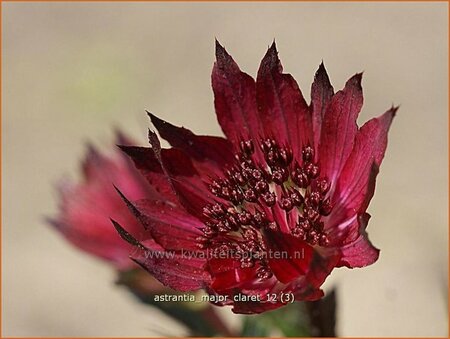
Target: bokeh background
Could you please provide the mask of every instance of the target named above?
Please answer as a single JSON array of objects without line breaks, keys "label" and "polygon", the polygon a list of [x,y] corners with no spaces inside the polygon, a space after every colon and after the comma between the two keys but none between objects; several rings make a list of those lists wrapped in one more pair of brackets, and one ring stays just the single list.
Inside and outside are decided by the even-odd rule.
[{"label": "bokeh background", "polygon": [[[245,71],[254,76],[267,47],[275,37],[285,70],[294,75],[307,98],[315,71],[323,58],[335,89],[342,88],[347,78],[359,71],[364,71],[365,104],[359,122],[384,112],[393,103],[401,106],[390,133],[388,150],[369,211],[373,215],[368,229],[372,242],[382,249],[379,261],[367,269],[335,270],[325,287],[338,286],[338,329],[341,336],[447,336],[448,202],[448,13],[446,3],[71,3],[3,3],[2,132],[3,205],[2,226],[3,336],[156,336],[185,334],[184,329],[156,311],[140,305],[124,290],[114,285],[115,274],[108,266],[72,248],[42,220],[56,212],[55,182],[63,176],[78,179],[79,164],[87,139],[105,148],[111,146],[114,126],[118,126],[145,144],[149,123],[143,110],[147,109],[176,124],[188,126],[197,133],[220,135],[221,131],[215,120],[210,75],[214,57],[214,37],[218,38]],[[229,320],[236,323],[237,317],[222,309]]]}]

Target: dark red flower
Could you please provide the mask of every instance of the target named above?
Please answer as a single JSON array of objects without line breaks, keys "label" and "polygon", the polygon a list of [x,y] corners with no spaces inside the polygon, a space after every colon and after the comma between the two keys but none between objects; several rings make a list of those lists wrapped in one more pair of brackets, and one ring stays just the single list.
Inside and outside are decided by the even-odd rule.
[{"label": "dark red flower", "polygon": [[[137,268],[135,264],[128,259],[132,246],[124,242],[111,226],[111,217],[126,225],[131,233],[138,237],[143,233],[141,225],[129,211],[115,191],[113,184],[119,185],[131,199],[139,199],[151,196],[154,191],[136,169],[128,157],[118,150],[110,155],[101,154],[94,146],[90,145],[82,166],[83,182],[74,184],[64,181],[59,184],[60,202],[59,216],[48,221],[72,244],[84,251],[111,263],[120,270],[125,270],[131,268]],[[124,136],[119,133],[117,139],[117,143],[131,143]]]},{"label": "dark red flower", "polygon": [[138,248],[131,257],[164,284],[181,291],[205,289],[210,295],[228,297],[224,301],[216,300],[217,305],[232,305],[235,313],[258,313],[277,308],[292,300],[315,300],[324,296],[320,287],[334,267],[363,267],[377,260],[380,251],[369,242],[365,230],[369,217],[366,210],[374,193],[376,176],[386,148],[388,130],[397,109],[392,108],[358,128],[356,120],[363,103],[361,80],[362,74],[356,74],[348,80],[343,90],[334,93],[324,66],[320,65],[311,88],[311,105],[307,104],[296,82],[290,74],[283,74],[275,43],[268,50],[261,63],[256,80],[242,71],[222,46],[217,42],[212,79],[217,117],[226,138],[196,135],[182,127],[177,127],[149,114],[161,137],[169,142],[172,148],[162,150],[156,133],[149,132],[150,148],[122,146],[123,151],[130,156],[146,179],[164,198],[134,201],[125,192],[119,193],[146,231],[147,237],[137,240],[115,220],[114,225],[123,238]]}]

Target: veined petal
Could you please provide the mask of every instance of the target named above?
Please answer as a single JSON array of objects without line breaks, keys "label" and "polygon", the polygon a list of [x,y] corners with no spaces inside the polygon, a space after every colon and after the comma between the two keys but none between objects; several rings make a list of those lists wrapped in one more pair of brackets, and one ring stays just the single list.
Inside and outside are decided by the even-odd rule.
[{"label": "veined petal", "polygon": [[293,293],[296,301],[312,301],[320,299],[324,294],[320,287],[324,282],[338,262],[341,256],[339,251],[328,251],[325,253],[319,253],[318,251],[314,251],[310,264],[309,270],[306,275],[301,276],[287,285],[282,291],[282,293]]},{"label": "veined petal", "polygon": [[354,241],[348,243],[340,248],[342,256],[340,261],[336,267],[345,266],[351,268],[368,266],[373,263],[378,259],[379,255],[379,249],[375,248],[368,239],[368,236],[365,230],[369,221],[370,215],[366,213],[357,218],[358,222],[358,230],[359,234]]},{"label": "veined petal", "polygon": [[175,203],[178,199],[169,178],[164,172],[153,150],[147,147],[127,146],[119,145],[120,149],[132,159],[136,167],[146,179],[150,185],[166,199]]},{"label": "veined petal", "polygon": [[186,209],[190,213],[202,219],[203,213],[203,207],[207,204],[215,201],[208,189],[190,160],[181,150],[175,149],[162,150],[157,135],[153,132],[149,130],[149,141],[164,173],[168,179],[173,190],[178,198],[178,200]]},{"label": "veined petal", "polygon": [[129,233],[116,221],[111,219],[114,226],[121,237],[127,242],[135,247],[135,252],[130,255],[131,259],[150,273],[163,284],[179,291],[193,291],[204,287],[209,284],[211,279],[209,274],[205,270],[206,259],[201,256],[188,256],[185,252],[177,253],[174,251],[167,251],[153,239],[148,239],[144,242],[140,242]]},{"label": "veined petal", "polygon": [[202,234],[199,230],[205,225],[201,221],[186,212],[181,208],[168,202],[155,201],[147,199],[142,199],[131,204],[136,208],[137,210],[149,220],[156,221],[166,224],[164,231],[167,236],[176,236],[172,234],[172,230],[177,230],[184,233],[182,234],[186,237],[198,236]]},{"label": "veined petal", "polygon": [[332,248],[339,247],[354,240],[358,237],[359,233],[359,227],[360,223],[358,219],[358,215],[355,214],[354,216],[338,224],[337,223],[327,222],[325,224],[325,230],[328,237],[330,241],[327,247]]},{"label": "veined petal", "polygon": [[171,252],[148,249],[144,250],[140,249],[135,253],[131,255],[131,259],[153,275],[157,279],[163,284],[169,287],[182,292],[189,291],[194,291],[203,288],[210,283],[211,278],[204,268],[206,262],[204,258],[189,258],[181,254],[176,254]]},{"label": "veined petal", "polygon": [[373,118],[363,125],[357,133],[353,149],[341,173],[333,199],[335,205],[330,218],[331,224],[338,224],[358,213],[362,213],[366,210],[375,190],[375,182],[387,145],[387,135],[397,108],[393,107],[378,118]]},{"label": "veined petal", "polygon": [[154,240],[165,249],[177,251],[181,249],[192,250],[197,250],[197,238],[202,235],[200,229],[203,225],[200,221],[184,211],[180,206],[176,206],[169,202],[165,203],[160,201],[142,200],[134,203],[130,201],[118,190],[118,192],[130,210],[136,218],[151,235]]},{"label": "veined petal", "polygon": [[340,262],[336,267],[345,266],[351,268],[360,267],[364,267],[372,264],[378,259],[380,250],[373,246],[366,236],[362,234],[353,242],[349,244],[342,248],[342,258]]},{"label": "veined petal", "polygon": [[161,137],[166,140],[174,147],[180,149],[188,155],[193,161],[197,169],[204,175],[213,173],[220,174],[223,167],[232,162],[234,158],[231,145],[228,140],[220,137],[210,136],[197,136],[189,130],[183,127],[177,127],[163,120],[148,112],[152,122],[158,131]]},{"label": "veined petal", "polygon": [[348,80],[344,89],[336,93],[332,98],[326,110],[325,116],[323,117],[321,135],[321,142],[319,148],[319,152],[322,172],[321,175],[325,176],[331,181],[334,187],[335,179],[339,174],[352,150],[357,130],[356,120],[363,103],[363,99],[361,83],[362,74],[358,73]]},{"label": "veined petal", "polygon": [[317,151],[319,145],[321,132],[322,124],[323,119],[328,106],[334,94],[334,90],[330,82],[328,75],[324,66],[323,61],[319,67],[315,75],[313,83],[311,87],[311,103],[310,108],[312,112],[312,120],[314,140],[314,147]]},{"label": "veined petal", "polygon": [[138,168],[152,185],[168,200],[176,204],[181,204],[190,212],[197,216],[201,217],[203,207],[212,200],[211,195],[205,184],[200,178],[190,159],[180,149],[161,149],[155,133],[150,132],[152,148],[120,146],[125,151],[133,160]]},{"label": "veined petal", "polygon": [[[222,129],[228,140],[238,149],[241,139],[249,139],[258,140],[262,132],[262,128],[257,111],[256,96],[256,88],[254,79],[247,74],[241,71],[233,59],[216,39],[216,61],[213,68],[212,75],[212,85],[214,93],[214,103],[218,121]],[[256,153],[260,153],[258,149]]]},{"label": "veined petal", "polygon": [[282,73],[283,69],[276,49],[275,41],[268,50],[261,63],[258,73],[256,85],[256,94],[260,119],[264,126],[266,137],[276,136],[279,142],[289,144],[296,154],[300,152],[302,146],[312,142],[312,137],[311,114],[297,83],[291,75]]},{"label": "veined petal", "polygon": [[306,277],[308,284],[314,288],[317,288],[321,286],[339,261],[342,255],[337,251],[328,253],[319,253],[318,251],[314,251],[310,265],[310,269]]}]

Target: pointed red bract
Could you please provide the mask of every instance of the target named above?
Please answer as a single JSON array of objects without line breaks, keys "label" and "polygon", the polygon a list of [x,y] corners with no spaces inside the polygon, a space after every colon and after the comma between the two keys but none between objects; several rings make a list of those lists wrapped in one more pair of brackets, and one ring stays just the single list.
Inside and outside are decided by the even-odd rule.
[{"label": "pointed red bract", "polygon": [[233,59],[216,39],[216,61],[214,65],[211,78],[214,95],[214,103],[218,121],[227,139],[237,148],[241,140],[254,139],[259,138],[263,131],[263,127],[257,110],[255,81],[252,77],[241,71]]},{"label": "pointed red bract", "polygon": [[197,249],[196,243],[196,239],[201,233],[198,228],[203,224],[200,221],[190,215],[179,206],[174,205],[169,202],[165,202],[150,200],[140,200],[134,203],[130,201],[119,191],[119,193],[132,214],[139,220],[145,230],[149,232],[153,240],[165,249],[171,250],[186,249],[188,250]]},{"label": "pointed red bract", "polygon": [[152,122],[158,131],[161,137],[169,142],[172,147],[180,149],[190,156],[195,164],[198,171],[205,175],[213,173],[220,174],[215,172],[233,160],[233,156],[232,147],[228,140],[220,137],[204,136],[197,136],[189,130],[183,127],[177,127],[149,113]]},{"label": "pointed red bract", "polygon": [[349,155],[352,150],[358,127],[357,128],[356,120],[363,104],[363,100],[361,82],[362,74],[360,73],[355,75],[347,81],[344,89],[338,92],[332,97],[322,121],[321,138],[319,149],[319,153],[322,170],[322,175],[327,177],[333,183],[338,176]]},{"label": "pointed red bract", "polygon": [[335,206],[331,215],[337,224],[341,223],[355,215],[362,213],[366,210],[371,199],[374,193],[376,177],[387,146],[387,134],[393,118],[397,109],[393,107],[379,118],[375,118],[365,123],[357,133],[353,149],[341,173],[333,199]]},{"label": "pointed red bract", "polygon": [[203,288],[210,283],[210,275],[204,270],[205,263],[205,259],[186,258],[179,254],[162,250],[156,250],[148,249],[144,251],[140,249],[138,253],[131,254],[132,260],[149,272],[163,284],[173,289],[183,292],[197,290]]},{"label": "pointed red bract", "polygon": [[314,137],[314,147],[317,151],[320,141],[321,131],[322,127],[322,123],[324,116],[332,97],[334,93],[334,90],[331,84],[323,62],[322,62],[319,67],[315,75],[313,83],[311,87],[311,106],[310,106],[312,113],[312,129]]},{"label": "pointed red bract", "polygon": [[119,145],[120,149],[132,159],[136,167],[142,174],[150,185],[161,195],[161,199],[172,201],[172,202],[177,201],[177,197],[170,180],[164,171],[153,150],[153,149],[145,147],[129,146]]},{"label": "pointed red bract", "polygon": [[358,234],[352,234],[357,237],[352,241],[344,245],[340,249],[342,256],[337,266],[345,266],[350,268],[367,266],[375,262],[379,256],[379,249],[375,248],[368,239],[367,233],[365,231],[371,215],[364,213],[354,220],[355,225],[354,230],[358,229]]},{"label": "pointed red bract", "polygon": [[300,152],[302,147],[312,142],[312,134],[311,117],[309,109],[297,84],[291,75],[282,73],[283,69],[276,49],[275,41],[268,50],[261,63],[258,73],[256,85],[256,96],[260,118],[263,124],[266,136],[270,137],[277,136],[280,143],[290,145],[294,152]]},{"label": "pointed red bract", "polygon": [[211,195],[190,158],[179,149],[158,149],[158,157],[154,148],[121,146],[121,149],[132,158],[137,167],[146,178],[166,200],[183,206],[194,215],[201,216],[203,206],[209,201],[203,197],[205,196],[211,199]]}]

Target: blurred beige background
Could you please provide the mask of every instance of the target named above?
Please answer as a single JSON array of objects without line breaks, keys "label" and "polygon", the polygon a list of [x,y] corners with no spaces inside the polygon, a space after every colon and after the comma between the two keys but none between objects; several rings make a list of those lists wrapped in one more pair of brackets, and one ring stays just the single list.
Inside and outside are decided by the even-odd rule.
[{"label": "blurred beige background", "polygon": [[176,124],[188,126],[197,133],[221,134],[214,115],[210,73],[214,59],[214,36],[222,42],[244,70],[253,76],[268,46],[275,37],[285,70],[294,75],[307,98],[314,73],[323,58],[335,89],[341,88],[349,76],[364,69],[365,103],[360,123],[385,111],[392,103],[402,105],[390,133],[389,147],[369,212],[373,215],[368,229],[371,239],[381,250],[380,260],[369,268],[357,270],[337,269],[326,283],[327,288],[335,284],[339,287],[339,333],[343,336],[447,336],[448,180],[447,120],[448,116],[448,23],[447,3],[63,3],[3,3],[3,193],[3,336],[154,336],[184,334],[184,330],[156,311],[137,304],[130,295],[113,284],[114,274],[108,267],[69,246],[43,222],[43,217],[56,212],[56,195],[52,185],[64,174],[76,179],[86,139],[107,147],[112,139],[112,126],[119,126],[145,143],[148,123],[144,110],[148,109]]}]

